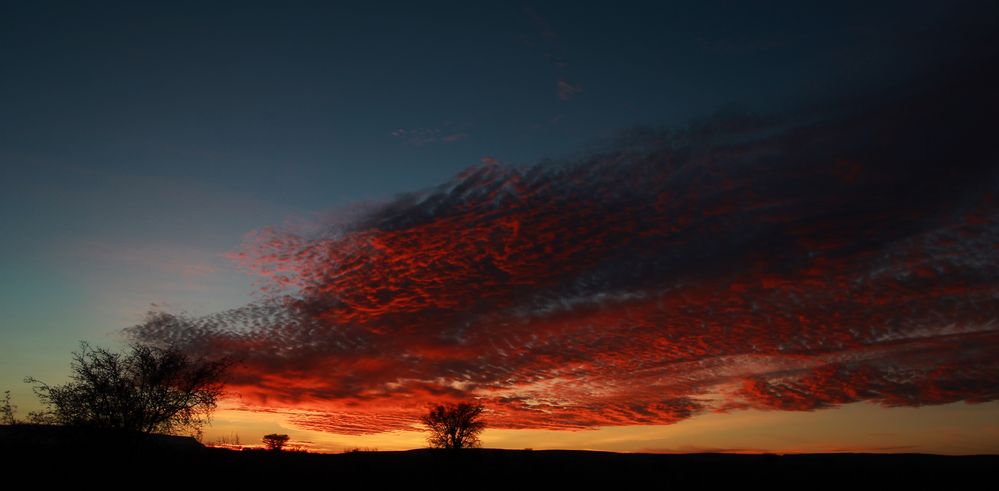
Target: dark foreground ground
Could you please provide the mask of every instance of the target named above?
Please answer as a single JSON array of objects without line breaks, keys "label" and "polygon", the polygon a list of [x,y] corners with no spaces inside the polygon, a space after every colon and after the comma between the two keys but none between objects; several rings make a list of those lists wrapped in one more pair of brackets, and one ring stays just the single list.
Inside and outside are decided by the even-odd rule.
[{"label": "dark foreground ground", "polygon": [[203,447],[191,438],[118,434],[47,427],[0,426],[0,459],[8,477],[21,475],[98,484],[109,488],[156,486],[178,483],[195,488],[222,485],[237,485],[294,487],[304,485],[338,488],[385,484],[426,485],[448,489],[494,487],[581,484],[615,488],[632,483],[654,484],[658,488],[675,489],[758,485],[783,488],[866,488],[877,487],[931,489],[992,488],[999,475],[999,455],[957,457],[920,454],[807,454],[785,455],[687,454],[626,454],[587,451],[478,449],[458,452],[426,450],[332,454],[228,450]]}]

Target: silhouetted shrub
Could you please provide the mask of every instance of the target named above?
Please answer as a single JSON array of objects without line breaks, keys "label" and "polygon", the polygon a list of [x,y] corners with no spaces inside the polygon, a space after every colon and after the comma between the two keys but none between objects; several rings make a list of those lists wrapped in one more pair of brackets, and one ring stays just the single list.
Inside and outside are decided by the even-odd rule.
[{"label": "silhouetted shrub", "polygon": [[263,437],[263,441],[266,447],[270,450],[277,451],[281,451],[289,440],[289,436],[285,434],[268,434]]},{"label": "silhouetted shrub", "polygon": [[34,391],[47,407],[46,413],[37,415],[36,419],[57,424],[137,431],[170,433],[187,427],[198,431],[209,418],[223,392],[222,376],[230,364],[228,360],[192,359],[176,347],[161,348],[137,344],[131,345],[126,353],[116,353],[81,342],[79,351],[73,353],[72,374],[68,383],[57,386],[51,386],[29,377],[26,382],[35,384]]},{"label": "silhouetted shrub", "polygon": [[4,392],[3,400],[0,404],[0,424],[9,425],[13,425],[17,423],[16,416],[16,411],[17,407],[11,403],[10,390]]}]

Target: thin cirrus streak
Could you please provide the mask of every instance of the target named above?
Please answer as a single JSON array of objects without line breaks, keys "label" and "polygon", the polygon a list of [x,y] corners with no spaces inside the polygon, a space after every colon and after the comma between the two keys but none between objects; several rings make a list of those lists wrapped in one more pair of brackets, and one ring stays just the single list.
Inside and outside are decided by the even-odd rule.
[{"label": "thin cirrus streak", "polygon": [[669,424],[706,412],[742,409],[814,410],[862,400],[895,407],[999,399],[999,184],[989,129],[998,108],[992,74],[927,83],[898,95],[783,120],[726,116],[679,131],[633,130],[606,151],[576,160],[517,168],[492,163],[474,167],[437,188],[399,197],[309,237],[267,228],[252,234],[237,259],[284,288],[280,295],[240,308],[198,318],[159,312],[127,331],[139,341],[182,344],[194,352],[235,353],[244,357],[230,384],[248,409],[284,410],[299,426],[350,435],[410,429],[429,402],[475,398],[489,406],[491,426],[503,428],[580,429],[612,425]]}]

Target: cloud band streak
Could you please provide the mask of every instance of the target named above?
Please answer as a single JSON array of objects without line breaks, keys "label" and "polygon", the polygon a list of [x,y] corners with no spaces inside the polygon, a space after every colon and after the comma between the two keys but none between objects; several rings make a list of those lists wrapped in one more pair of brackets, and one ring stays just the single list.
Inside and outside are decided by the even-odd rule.
[{"label": "cloud band streak", "polygon": [[238,353],[246,358],[231,384],[248,406],[290,411],[299,425],[339,433],[358,434],[411,428],[427,402],[475,397],[488,405],[493,427],[575,429],[607,425],[668,424],[704,412],[748,408],[811,410],[862,400],[895,407],[999,399],[999,182],[991,131],[998,107],[993,74],[948,80],[828,112],[780,120],[725,116],[679,131],[637,130],[626,134],[612,148],[584,159],[519,168],[488,164],[473,168],[435,189],[403,196],[311,237],[266,228],[252,235],[238,260],[289,289],[270,300],[198,319],[158,312],[128,333],[141,341],[181,343],[191,350]]}]

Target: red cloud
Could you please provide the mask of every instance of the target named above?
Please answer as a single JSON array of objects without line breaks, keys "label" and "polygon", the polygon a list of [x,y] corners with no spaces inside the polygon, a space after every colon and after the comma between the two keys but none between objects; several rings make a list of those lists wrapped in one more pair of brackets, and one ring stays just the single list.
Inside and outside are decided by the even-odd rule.
[{"label": "red cloud", "polygon": [[267,229],[251,237],[239,260],[291,291],[272,300],[198,319],[159,313],[129,332],[143,341],[182,343],[193,350],[239,353],[246,359],[231,383],[250,407],[294,409],[297,424],[342,433],[366,433],[410,428],[429,402],[476,398],[488,405],[493,427],[575,429],[598,426],[672,423],[705,411],[752,407],[787,410],[809,410],[868,400],[889,406],[990,401],[999,397],[999,211],[985,113],[964,111],[973,97],[992,97],[982,86],[949,87],[871,109],[798,125],[728,117],[679,133],[635,132],[614,149],[578,162],[518,169],[492,164],[474,168],[435,189],[401,197],[312,238]]}]

